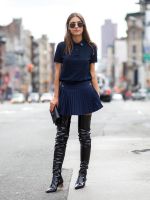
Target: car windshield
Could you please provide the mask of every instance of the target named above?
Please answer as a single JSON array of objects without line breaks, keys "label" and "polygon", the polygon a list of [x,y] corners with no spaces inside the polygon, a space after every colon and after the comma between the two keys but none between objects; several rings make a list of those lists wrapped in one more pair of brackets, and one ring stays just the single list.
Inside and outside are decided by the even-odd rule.
[{"label": "car windshield", "polygon": [[31,97],[37,97],[39,95],[35,93],[33,93],[32,92]]}]

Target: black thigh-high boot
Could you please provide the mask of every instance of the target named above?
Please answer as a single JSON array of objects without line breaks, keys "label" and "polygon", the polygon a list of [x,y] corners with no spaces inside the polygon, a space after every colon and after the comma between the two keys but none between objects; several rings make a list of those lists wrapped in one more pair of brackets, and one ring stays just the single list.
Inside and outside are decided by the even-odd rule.
[{"label": "black thigh-high boot", "polygon": [[67,141],[68,140],[70,127],[71,116],[62,116],[61,119],[60,123],[57,127],[57,132],[55,140],[54,156],[53,161],[53,176],[52,181],[49,188],[46,191],[46,193],[49,193],[57,191],[57,187],[62,187],[63,185],[63,180],[61,174],[62,166],[65,154]]},{"label": "black thigh-high boot", "polygon": [[78,178],[75,185],[75,189],[79,189],[84,187],[85,186],[87,171],[90,157],[91,147],[90,129],[91,121],[91,114],[87,115],[80,115],[78,119],[78,128],[80,144],[80,168]]}]

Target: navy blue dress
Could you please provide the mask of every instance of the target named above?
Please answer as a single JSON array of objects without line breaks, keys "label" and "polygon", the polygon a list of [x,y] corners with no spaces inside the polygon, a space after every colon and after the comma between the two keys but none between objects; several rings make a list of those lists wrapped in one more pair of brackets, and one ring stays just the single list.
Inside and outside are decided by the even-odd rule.
[{"label": "navy blue dress", "polygon": [[85,41],[84,40],[79,43],[74,42],[73,49],[71,53],[72,54],[66,54],[65,51],[65,42],[60,42],[57,46],[54,58],[54,62],[61,63],[60,85],[59,92],[59,100],[58,109],[60,114],[63,115],[82,115],[94,112],[102,108],[103,107],[101,103],[100,98],[94,87],[92,86],[91,79],[90,68],[90,64],[93,63],[97,62],[97,51],[96,47],[92,44],[93,45],[90,45]]}]

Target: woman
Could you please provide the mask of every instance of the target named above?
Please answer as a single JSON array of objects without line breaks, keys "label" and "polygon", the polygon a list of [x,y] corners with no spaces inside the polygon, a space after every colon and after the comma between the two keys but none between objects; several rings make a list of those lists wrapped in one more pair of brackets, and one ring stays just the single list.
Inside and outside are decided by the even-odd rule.
[{"label": "woman", "polygon": [[69,135],[70,125],[72,115],[78,115],[78,128],[79,138],[81,146],[80,151],[81,158],[80,159],[80,165],[79,174],[75,185],[75,189],[79,189],[85,186],[87,171],[90,157],[91,145],[90,130],[91,118],[92,112],[99,110],[103,107],[100,101],[99,94],[99,88],[95,72],[95,67],[94,63],[97,62],[97,50],[95,44],[91,42],[86,26],[84,18],[78,13],[72,13],[68,18],[66,25],[66,33],[65,37],[64,42],[60,42],[57,47],[54,58],[55,68],[54,97],[50,103],[50,111],[52,112],[55,106],[58,106],[58,109],[61,116],[61,120],[57,127],[56,143],[55,144],[53,164],[53,177],[50,186],[46,191],[47,193],[54,192],[63,185],[63,179],[61,175],[61,171],[64,158],[65,154],[66,146]]}]

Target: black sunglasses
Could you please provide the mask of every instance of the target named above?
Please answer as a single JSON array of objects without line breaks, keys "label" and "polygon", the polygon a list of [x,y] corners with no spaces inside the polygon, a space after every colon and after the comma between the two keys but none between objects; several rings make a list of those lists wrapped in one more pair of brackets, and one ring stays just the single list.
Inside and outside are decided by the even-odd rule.
[{"label": "black sunglasses", "polygon": [[84,26],[83,22],[79,21],[81,22],[73,22],[69,24],[70,29],[71,28],[75,28],[76,26],[76,25],[80,28]]}]

